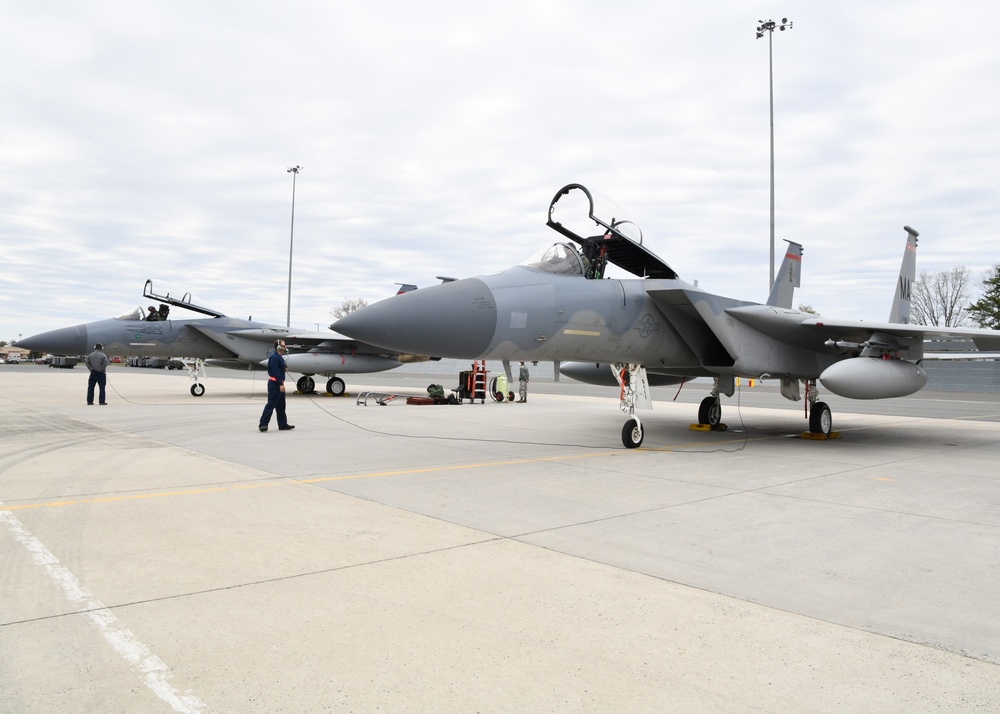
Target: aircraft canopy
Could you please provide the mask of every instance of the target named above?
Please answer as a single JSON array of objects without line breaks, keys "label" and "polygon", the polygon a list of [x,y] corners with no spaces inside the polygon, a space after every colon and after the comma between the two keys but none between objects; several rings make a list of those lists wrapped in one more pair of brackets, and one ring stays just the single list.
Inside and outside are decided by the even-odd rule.
[{"label": "aircraft canopy", "polygon": [[[644,247],[641,229],[612,200],[591,191],[579,184],[569,184],[558,191],[550,203],[546,224],[580,245],[587,263],[596,266],[602,261],[607,261],[639,277],[673,279],[679,277],[673,269],[651,251]],[[603,268],[596,273],[587,277],[603,277]]]},{"label": "aircraft canopy", "polygon": [[210,308],[197,304],[190,292],[184,292],[165,284],[158,282],[155,290],[152,279],[148,279],[145,284],[143,293],[144,297],[157,301],[161,303],[178,307],[214,317],[222,317],[224,314]]}]

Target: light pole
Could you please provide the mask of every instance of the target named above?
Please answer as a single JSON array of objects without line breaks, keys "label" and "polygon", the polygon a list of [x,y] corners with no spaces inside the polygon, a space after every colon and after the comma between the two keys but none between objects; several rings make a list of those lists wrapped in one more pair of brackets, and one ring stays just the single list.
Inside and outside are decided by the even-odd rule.
[{"label": "light pole", "polygon": [[297,175],[302,168],[301,166],[297,165],[288,168],[286,172],[293,174],[293,186],[290,235],[289,267],[288,282],[287,312],[286,317],[286,327],[290,327],[290,310],[291,290],[294,229],[295,195],[296,183]]},{"label": "light pole", "polygon": [[759,25],[756,29],[756,38],[761,39],[767,31],[769,42],[769,84],[770,106],[770,239],[769,290],[773,286],[774,280],[775,248],[775,237],[774,233],[775,223],[774,196],[774,121],[773,98],[773,68],[772,49],[773,31],[777,28],[780,32],[792,28],[792,23],[786,18],[782,18],[780,25],[772,20],[765,21],[761,20]]}]

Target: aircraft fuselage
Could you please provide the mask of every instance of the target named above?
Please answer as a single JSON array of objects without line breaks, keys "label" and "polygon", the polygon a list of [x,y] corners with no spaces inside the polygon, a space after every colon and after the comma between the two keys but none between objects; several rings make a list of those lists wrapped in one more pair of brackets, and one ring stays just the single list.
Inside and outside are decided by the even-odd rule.
[{"label": "aircraft fuselage", "polygon": [[286,328],[227,317],[204,319],[153,321],[137,321],[109,319],[59,329],[37,335],[22,341],[27,348],[59,355],[83,355],[91,351],[96,343],[101,343],[106,353],[112,356],[218,359],[242,358],[254,362],[267,359],[270,343],[231,334],[235,330],[259,330],[274,331],[275,339],[288,332]]},{"label": "aircraft fuselage", "polygon": [[337,329],[370,343],[420,353],[431,353],[450,358],[547,361],[569,361],[641,364],[653,372],[686,376],[738,375],[817,376],[827,366],[843,358],[843,353],[824,346],[821,334],[792,345],[780,335],[806,317],[802,312],[737,301],[706,293],[680,280],[622,279],[589,280],[577,275],[555,275],[520,266],[496,274],[456,281],[395,296],[338,321]]}]

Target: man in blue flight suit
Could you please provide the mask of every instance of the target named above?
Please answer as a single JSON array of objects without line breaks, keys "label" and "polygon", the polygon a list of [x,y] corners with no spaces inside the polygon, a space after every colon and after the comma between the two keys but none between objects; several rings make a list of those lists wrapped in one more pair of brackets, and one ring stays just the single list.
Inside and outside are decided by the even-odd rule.
[{"label": "man in blue flight suit", "polygon": [[273,412],[277,412],[278,430],[290,430],[296,427],[287,423],[286,410],[286,400],[284,383],[286,370],[286,363],[283,355],[287,349],[284,340],[276,340],[274,344],[275,350],[268,359],[268,399],[259,421],[259,431],[266,432]]}]

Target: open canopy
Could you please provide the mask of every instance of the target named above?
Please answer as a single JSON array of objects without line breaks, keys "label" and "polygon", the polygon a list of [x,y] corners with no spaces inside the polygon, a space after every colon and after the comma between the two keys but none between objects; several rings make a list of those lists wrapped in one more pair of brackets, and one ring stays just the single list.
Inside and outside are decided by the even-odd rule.
[{"label": "open canopy", "polygon": [[643,237],[640,228],[613,202],[579,184],[573,183],[565,186],[558,191],[549,206],[547,225],[580,245],[591,277],[603,277],[603,262],[609,262],[639,277],[673,279],[678,277],[676,272],[660,258],[642,245]]}]

